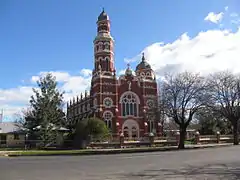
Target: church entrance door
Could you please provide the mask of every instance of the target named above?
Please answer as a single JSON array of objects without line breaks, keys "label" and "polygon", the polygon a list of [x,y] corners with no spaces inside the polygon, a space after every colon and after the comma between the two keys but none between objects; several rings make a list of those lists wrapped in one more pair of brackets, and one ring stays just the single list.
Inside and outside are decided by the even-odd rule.
[{"label": "church entrance door", "polygon": [[123,128],[122,130],[124,134],[124,137],[131,139],[139,138],[139,126],[137,122],[133,120],[126,120],[123,125],[122,128]]}]

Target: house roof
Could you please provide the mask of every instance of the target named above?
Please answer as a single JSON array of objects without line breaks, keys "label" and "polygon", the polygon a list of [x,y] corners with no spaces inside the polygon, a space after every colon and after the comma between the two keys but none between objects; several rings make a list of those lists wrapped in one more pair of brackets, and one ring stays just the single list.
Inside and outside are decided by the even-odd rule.
[{"label": "house roof", "polygon": [[0,133],[5,133],[3,134],[8,133],[18,133],[23,132],[23,129],[19,127],[17,123],[11,122],[0,122]]},{"label": "house roof", "polygon": [[[64,131],[68,131],[70,130],[64,127],[58,127],[54,125],[51,123],[48,125],[52,126],[52,130]],[[41,125],[40,125],[35,128],[36,129],[41,129]]]}]

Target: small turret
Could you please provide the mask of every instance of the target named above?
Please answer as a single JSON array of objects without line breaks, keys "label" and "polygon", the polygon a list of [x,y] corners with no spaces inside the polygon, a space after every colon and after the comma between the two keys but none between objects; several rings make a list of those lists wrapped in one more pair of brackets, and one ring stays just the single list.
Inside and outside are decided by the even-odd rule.
[{"label": "small turret", "polygon": [[150,64],[146,61],[144,53],[142,53],[142,61],[137,65],[136,70],[136,71],[144,69],[151,69],[151,68]]},{"label": "small turret", "polygon": [[128,76],[132,76],[133,74],[132,75],[132,70],[130,68],[130,64],[127,64],[128,67],[127,68],[125,72],[125,75]]}]

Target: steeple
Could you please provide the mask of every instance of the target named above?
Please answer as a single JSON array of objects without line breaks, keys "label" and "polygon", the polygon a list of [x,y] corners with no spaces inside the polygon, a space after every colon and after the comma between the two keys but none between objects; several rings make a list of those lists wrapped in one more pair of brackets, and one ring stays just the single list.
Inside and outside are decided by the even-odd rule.
[{"label": "steeple", "polygon": [[111,38],[110,29],[110,19],[108,15],[103,8],[103,9],[99,16],[98,15],[97,28],[97,35],[95,39],[94,40],[94,57],[95,59],[94,72],[101,71],[107,72],[107,74],[105,72],[105,75],[109,75],[110,77],[113,73],[115,68],[114,67],[114,57],[113,46],[114,42],[112,36]]},{"label": "steeple", "polygon": [[103,7],[102,11],[98,17],[98,21],[110,20],[109,19],[109,17],[105,11]]},{"label": "steeple", "polygon": [[147,61],[145,60],[144,51],[142,54],[142,62],[143,62]]},{"label": "steeple", "polygon": [[151,69],[151,68],[150,64],[146,61],[145,55],[146,54],[142,53],[142,57],[141,62],[137,65],[136,70],[137,71],[144,69]]}]

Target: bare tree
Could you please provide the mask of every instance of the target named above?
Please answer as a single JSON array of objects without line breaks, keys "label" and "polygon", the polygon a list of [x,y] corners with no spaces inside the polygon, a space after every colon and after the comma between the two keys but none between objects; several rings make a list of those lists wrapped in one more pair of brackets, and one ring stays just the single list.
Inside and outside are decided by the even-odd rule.
[{"label": "bare tree", "polygon": [[25,126],[26,122],[26,118],[29,117],[33,117],[33,115],[30,109],[29,108],[27,109],[22,109],[21,112],[15,113],[14,116],[14,121],[17,126],[23,128]]},{"label": "bare tree", "polygon": [[232,73],[227,71],[222,71],[224,72],[220,72],[213,74],[209,75],[208,81],[209,85],[209,91],[211,103],[208,104],[208,108],[209,107],[215,112],[220,114],[228,120],[230,121],[233,127],[234,145],[238,145],[239,144],[238,131],[238,127],[240,116],[240,90],[239,86],[240,82],[240,78]]},{"label": "bare tree", "polygon": [[164,107],[166,115],[171,119],[178,125],[180,132],[180,139],[178,147],[180,149],[184,149],[184,143],[186,135],[186,130],[192,120],[194,115],[198,110],[204,106],[206,92],[206,86],[205,79],[198,74],[188,72],[185,72],[174,75],[165,75],[165,81],[163,84],[162,90],[164,94],[163,99],[164,97],[164,103],[165,107]]},{"label": "bare tree", "polygon": [[157,105],[155,110],[157,119],[158,119],[158,123],[162,124],[161,125],[161,135],[163,135],[164,131],[164,127],[166,123],[166,117],[164,101],[164,94],[162,90],[162,87],[159,83],[158,86],[159,84],[158,89],[158,97],[156,101],[158,102],[156,103]]}]

